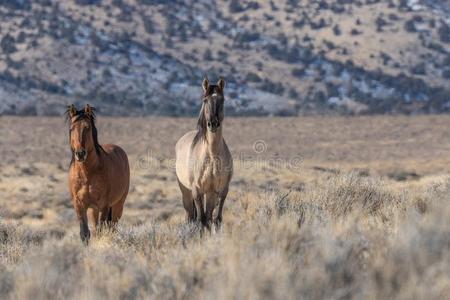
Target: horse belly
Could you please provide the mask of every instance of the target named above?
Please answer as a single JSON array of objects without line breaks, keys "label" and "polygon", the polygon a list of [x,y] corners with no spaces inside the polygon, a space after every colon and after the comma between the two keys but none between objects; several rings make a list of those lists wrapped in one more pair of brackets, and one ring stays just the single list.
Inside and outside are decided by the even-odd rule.
[{"label": "horse belly", "polygon": [[111,206],[123,199],[124,196],[128,193],[130,177],[130,172],[128,160],[127,156],[123,149],[115,145],[108,145],[109,162],[108,175],[104,177],[105,184],[108,188],[108,195],[106,195],[107,199],[105,199],[107,206]]},{"label": "horse belly", "polygon": [[128,192],[129,184],[129,178],[127,174],[122,170],[118,170],[114,173],[123,175],[119,177],[118,178],[116,174],[115,177],[110,177],[110,181],[106,184],[109,185],[109,192],[106,199],[104,200],[106,201],[108,206],[111,206],[115,204],[121,200]]},{"label": "horse belly", "polygon": [[176,174],[178,179],[184,186],[189,188],[191,185],[191,172],[192,172],[190,164],[190,160],[192,140],[194,139],[196,133],[192,131],[185,134],[177,143],[175,148],[176,152]]},{"label": "horse belly", "polygon": [[179,160],[177,157],[176,168],[176,175],[181,184],[182,184],[186,187],[190,187],[190,178],[188,170],[189,170],[187,163],[184,163],[186,162]]}]

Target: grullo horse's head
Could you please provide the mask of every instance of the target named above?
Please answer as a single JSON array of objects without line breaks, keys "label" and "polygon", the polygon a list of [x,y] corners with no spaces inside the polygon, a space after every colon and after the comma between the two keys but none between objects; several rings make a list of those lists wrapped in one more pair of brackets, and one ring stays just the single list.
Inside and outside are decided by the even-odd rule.
[{"label": "grullo horse's head", "polygon": [[210,84],[207,78],[205,78],[202,83],[203,91],[203,103],[201,112],[203,115],[202,117],[204,124],[201,125],[208,127],[206,128],[211,132],[216,132],[219,127],[220,127],[224,117],[224,93],[225,83],[224,79],[220,78],[216,85]]}]

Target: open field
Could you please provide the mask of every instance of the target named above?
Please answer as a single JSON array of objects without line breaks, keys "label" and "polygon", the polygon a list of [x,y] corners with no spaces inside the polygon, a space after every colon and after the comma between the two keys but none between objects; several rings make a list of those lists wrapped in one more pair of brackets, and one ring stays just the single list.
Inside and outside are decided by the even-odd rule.
[{"label": "open field", "polygon": [[99,142],[113,142],[123,146],[129,155],[131,170],[131,187],[118,233],[105,233],[93,240],[89,247],[82,246],[78,234],[78,225],[68,196],[67,173],[70,157],[67,126],[61,118],[32,118],[0,117],[0,298],[13,299],[96,299],[100,298],[117,299],[145,298],[166,299],[228,299],[233,298],[326,299],[441,299],[450,294],[450,152],[450,116],[384,117],[230,118],[225,119],[224,135],[235,159],[235,173],[225,205],[223,229],[219,233],[201,235],[195,226],[186,224],[174,172],[174,143],[184,132],[195,127],[196,120],[187,118],[109,118],[98,116]]}]

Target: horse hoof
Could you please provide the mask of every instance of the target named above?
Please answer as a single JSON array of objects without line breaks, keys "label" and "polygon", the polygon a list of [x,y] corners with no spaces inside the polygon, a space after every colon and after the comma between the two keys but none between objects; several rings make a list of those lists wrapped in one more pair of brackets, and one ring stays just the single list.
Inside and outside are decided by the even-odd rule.
[{"label": "horse hoof", "polygon": [[219,229],[220,231],[222,221],[218,219],[215,219],[214,222],[214,224],[218,231]]},{"label": "horse hoof", "polygon": [[89,245],[90,235],[91,237],[90,232],[86,233],[88,234],[82,233],[81,232],[80,236],[82,243],[86,246],[88,246]]},{"label": "horse hoof", "polygon": [[219,230],[219,229],[216,223],[213,223],[211,228],[212,228],[211,232],[214,236]]},{"label": "horse hoof", "polygon": [[84,246],[88,246],[89,244],[89,237],[82,237],[81,240]]}]

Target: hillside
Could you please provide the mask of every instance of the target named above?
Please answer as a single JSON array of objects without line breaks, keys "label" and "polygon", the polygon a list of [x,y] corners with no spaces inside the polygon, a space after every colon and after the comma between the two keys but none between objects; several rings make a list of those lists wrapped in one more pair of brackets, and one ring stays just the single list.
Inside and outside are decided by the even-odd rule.
[{"label": "hillside", "polygon": [[214,81],[220,75],[227,79],[227,114],[242,115],[288,115],[330,113],[356,114],[393,113],[437,113],[450,111],[450,1],[412,0],[327,0],[238,1],[82,0],[64,1],[42,0],[0,0],[0,114],[41,115],[60,115],[68,103],[90,103],[98,107],[103,115],[193,115],[198,111],[201,79],[206,74]]}]

